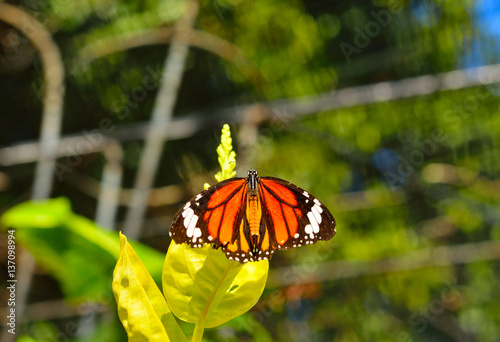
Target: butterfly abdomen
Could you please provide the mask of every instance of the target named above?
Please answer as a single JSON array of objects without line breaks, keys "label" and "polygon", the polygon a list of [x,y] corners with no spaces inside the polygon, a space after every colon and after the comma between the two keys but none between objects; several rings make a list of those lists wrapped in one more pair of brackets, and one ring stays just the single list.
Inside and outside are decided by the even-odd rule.
[{"label": "butterfly abdomen", "polygon": [[260,228],[262,216],[261,204],[258,196],[254,195],[249,195],[247,202],[247,211],[246,209],[248,224],[249,222],[250,234],[252,236],[260,236]]}]

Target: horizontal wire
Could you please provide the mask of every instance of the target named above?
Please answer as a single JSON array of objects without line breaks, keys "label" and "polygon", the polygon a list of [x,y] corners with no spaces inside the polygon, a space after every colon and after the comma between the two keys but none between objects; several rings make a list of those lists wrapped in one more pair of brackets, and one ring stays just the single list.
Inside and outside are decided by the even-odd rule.
[{"label": "horizontal wire", "polygon": [[[281,99],[268,102],[263,108],[267,108],[264,119],[269,119],[277,113],[283,118],[292,118],[298,116],[310,115],[325,111],[397,100],[420,96],[428,95],[442,91],[463,89],[482,85],[487,87],[500,82],[500,64],[458,70],[432,75],[428,75],[349,88],[339,90],[299,99]],[[140,122],[135,124],[115,126],[109,134],[109,139],[98,129],[63,136],[60,140],[57,154],[58,158],[101,152],[115,140],[123,143],[143,140],[148,133],[149,122]],[[250,104],[206,111],[196,111],[179,118],[173,118],[167,132],[168,140],[177,140],[191,137],[200,131],[219,126],[223,123],[239,124],[248,119],[247,112],[256,106],[262,106],[257,104]],[[29,141],[6,147],[0,148],[0,166],[9,166],[37,161],[40,145],[38,141]],[[107,117],[102,119],[112,121]]]}]

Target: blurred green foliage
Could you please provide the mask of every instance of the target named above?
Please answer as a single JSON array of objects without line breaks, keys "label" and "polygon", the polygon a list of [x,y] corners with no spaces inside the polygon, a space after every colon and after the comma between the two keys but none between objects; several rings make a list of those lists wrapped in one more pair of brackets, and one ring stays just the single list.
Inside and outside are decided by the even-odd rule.
[{"label": "blurred green foliage", "polygon": [[[420,97],[328,111],[301,118],[278,117],[260,129],[257,139],[246,152],[246,164],[267,169],[313,193],[330,208],[338,223],[338,233],[331,242],[278,253],[270,264],[276,282],[268,288],[254,310],[205,335],[209,341],[265,340],[354,341],[460,341],[464,340],[497,341],[500,331],[499,262],[496,258],[394,271],[390,260],[408,255],[407,265],[412,265],[411,253],[441,247],[448,248],[500,241],[499,191],[500,159],[500,121],[497,85],[444,91]],[[484,2],[442,0],[318,1],[202,0],[196,28],[232,42],[260,74],[251,80],[237,67],[203,50],[191,49],[176,109],[178,118],[193,110],[226,107],[243,103],[316,94],[342,88],[448,71],[472,65],[466,61],[477,55],[475,63],[498,63],[498,38],[484,33],[475,8]],[[182,13],[184,1],[24,1],[19,1],[53,32],[68,67],[64,133],[78,133],[98,127],[101,119],[110,118],[115,126],[148,120],[157,90],[143,86],[147,74],[157,80],[167,48],[164,44],[118,52],[91,62],[84,68],[76,68],[82,47],[107,39],[115,39],[164,25],[171,26]],[[46,269],[52,272],[69,300],[85,293],[91,297],[109,286],[108,271],[112,269],[117,248],[102,247],[110,236],[97,230],[91,222],[69,211],[69,204],[56,200],[46,211],[58,220],[45,220],[31,207],[23,207],[14,221],[24,227],[18,231]],[[0,58],[4,66],[7,59],[10,67],[1,71],[0,120],[0,144],[5,146],[38,138],[42,75],[39,63],[23,41],[11,46],[2,41]],[[206,129],[189,139],[167,142],[156,186],[177,184],[184,179],[193,180],[192,193],[200,192],[202,182],[194,176],[216,168],[217,129]],[[33,168],[20,165],[6,168],[11,186],[0,194],[3,208],[19,201],[32,184]],[[54,195],[69,197],[74,211],[88,218],[95,214],[95,200],[75,189],[69,182],[56,182]],[[140,142],[124,143],[124,187],[132,186],[141,149]],[[100,179],[104,158],[89,154],[73,170],[73,175]],[[385,271],[371,274],[369,268],[343,279],[341,271],[358,261],[370,266],[379,261],[387,262]],[[143,240],[164,252],[168,243],[165,220],[160,229],[149,231]],[[175,214],[176,206],[151,209],[149,216],[155,218]],[[301,282],[286,284],[291,265],[296,266]],[[348,57],[339,46],[344,43],[356,48]],[[315,273],[325,261],[332,267],[319,275]],[[87,264],[82,257],[100,259]],[[314,276],[324,276],[327,280],[316,281]],[[10,58],[18,53],[25,58]]]},{"label": "blurred green foliage", "polygon": [[[302,185],[323,201],[335,214],[338,224],[338,233],[334,239],[337,247],[328,255],[328,259],[369,261],[392,258],[425,248],[479,242],[498,239],[498,205],[500,198],[498,191],[487,191],[488,186],[498,190],[498,176],[500,172],[498,141],[500,134],[497,96],[484,87],[475,87],[465,90],[439,93],[432,96],[321,113],[313,117],[293,121],[286,126],[287,130],[261,138],[252,163],[269,170],[280,170],[280,176]],[[500,325],[498,311],[492,303],[500,304],[495,292],[499,290],[498,275],[494,275],[499,261],[484,261],[463,265],[444,265],[440,267],[418,267],[414,270],[344,280],[324,286],[325,297],[315,303],[319,308],[308,318],[308,322],[314,322],[324,315],[335,315],[328,323],[338,340],[426,340],[437,337],[441,340],[460,340],[466,336],[474,336],[482,340],[495,341]],[[305,249],[293,253],[279,254],[279,258],[289,258],[297,264],[309,254]],[[346,203],[350,191],[358,191],[359,200]],[[322,335],[322,325],[309,329]],[[393,204],[381,205],[386,196]],[[449,323],[458,326],[455,331],[448,328]],[[465,109],[464,103],[475,104]]]},{"label": "blurred green foliage", "polygon": [[[69,201],[64,198],[58,198],[45,201],[25,202],[10,209],[1,216],[2,227],[14,227],[17,242],[26,248],[34,255],[38,264],[55,276],[60,283],[66,299],[75,303],[90,301],[107,304],[113,303],[109,276],[114,268],[119,255],[120,247],[117,232],[106,231],[91,221],[72,212]],[[149,271],[157,282],[161,284],[161,274],[163,266],[164,255],[149,247],[134,242],[137,251],[146,264]]]}]

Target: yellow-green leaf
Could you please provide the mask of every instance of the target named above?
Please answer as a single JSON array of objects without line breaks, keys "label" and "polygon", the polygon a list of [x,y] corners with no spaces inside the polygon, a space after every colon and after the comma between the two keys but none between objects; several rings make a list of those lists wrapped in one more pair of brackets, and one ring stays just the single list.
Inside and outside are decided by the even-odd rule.
[{"label": "yellow-green leaf", "polygon": [[120,256],[113,274],[113,280],[112,287],[118,307],[118,313],[130,341],[188,341],[185,337],[168,307],[164,297],[129,243],[124,235],[120,234]]},{"label": "yellow-green leaf", "polygon": [[260,298],[266,283],[269,265],[268,260],[243,264],[228,260],[222,252],[206,245],[200,248],[192,248],[186,244],[176,244],[172,242],[166,256],[163,273],[163,290],[170,309],[177,317],[184,321],[197,324],[201,322],[208,328],[220,325],[231,319],[240,315],[249,310]]}]

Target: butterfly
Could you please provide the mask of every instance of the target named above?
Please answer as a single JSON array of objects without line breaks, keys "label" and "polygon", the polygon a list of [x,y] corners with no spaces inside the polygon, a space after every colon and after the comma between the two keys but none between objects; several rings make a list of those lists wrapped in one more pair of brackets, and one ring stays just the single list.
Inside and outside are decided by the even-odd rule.
[{"label": "butterfly", "polygon": [[274,177],[259,177],[256,170],[249,170],[246,178],[237,177],[219,182],[196,196],[184,205],[174,217],[169,235],[177,244],[186,243],[193,247],[200,247],[204,244],[212,244],[214,248],[221,248],[229,259],[243,263],[268,259],[278,250],[292,248],[314,243],[320,240],[328,240],[334,236],[336,223],[330,211],[317,199],[306,191],[282,179]]}]

